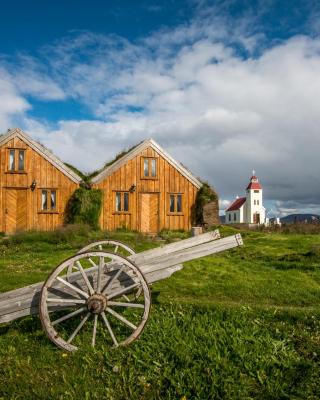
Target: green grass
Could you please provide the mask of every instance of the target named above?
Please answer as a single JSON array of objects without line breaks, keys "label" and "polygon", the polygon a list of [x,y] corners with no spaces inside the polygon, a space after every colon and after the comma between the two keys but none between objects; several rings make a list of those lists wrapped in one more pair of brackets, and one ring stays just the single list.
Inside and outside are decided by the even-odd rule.
[{"label": "green grass", "polygon": [[[105,342],[99,343],[95,350],[86,347],[72,354],[60,350],[50,343],[43,332],[38,317],[29,317],[0,326],[0,399],[226,399],[320,399],[320,234],[290,234],[263,232],[242,232],[245,245],[241,248],[186,263],[183,270],[152,286],[153,307],[149,321],[140,339],[126,348],[110,349]],[[9,290],[44,279],[54,266],[89,242],[106,237],[122,240],[139,251],[157,246],[160,242],[126,230],[109,233],[95,232],[84,228],[72,227],[55,233],[30,233],[2,240],[0,244],[0,292]],[[165,232],[163,237],[168,241],[181,237],[182,233]],[[235,233],[234,228],[222,228],[223,236]]]}]

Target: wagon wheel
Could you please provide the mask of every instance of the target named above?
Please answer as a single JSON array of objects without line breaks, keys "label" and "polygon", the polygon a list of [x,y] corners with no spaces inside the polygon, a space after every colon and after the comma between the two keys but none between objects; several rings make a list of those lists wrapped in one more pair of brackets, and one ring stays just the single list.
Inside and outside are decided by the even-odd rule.
[{"label": "wagon wheel", "polygon": [[[137,253],[131,247],[124,243],[120,241],[112,240],[106,239],[108,240],[103,240],[95,242],[88,245],[79,250],[77,254],[85,252],[91,250],[98,250],[110,252],[119,253],[118,252],[126,257]],[[140,287],[134,292],[132,294],[133,299],[137,299],[142,293],[142,288]],[[73,264],[68,268],[67,275],[68,281],[70,276],[73,271]],[[130,301],[129,297],[127,296],[127,301]]]},{"label": "wagon wheel", "polygon": [[[139,268],[131,261],[122,256],[112,253],[101,251],[91,251],[78,254],[62,262],[49,276],[43,286],[40,301],[40,316],[43,327],[47,335],[58,347],[70,351],[76,350],[80,346],[91,341],[92,346],[95,346],[97,335],[117,347],[119,345],[127,345],[139,337],[147,321],[150,309],[150,294],[147,282]],[[134,302],[128,301],[123,297],[140,286],[143,294]],[[70,277],[68,282],[65,275],[72,264],[78,268]]]},{"label": "wagon wheel", "polygon": [[131,247],[121,241],[111,240],[106,239],[108,240],[103,240],[95,242],[92,243],[86,246],[79,250],[78,254],[81,253],[85,252],[89,250],[93,250],[110,251],[117,254],[118,252],[122,255],[126,256],[131,255],[136,253]]}]

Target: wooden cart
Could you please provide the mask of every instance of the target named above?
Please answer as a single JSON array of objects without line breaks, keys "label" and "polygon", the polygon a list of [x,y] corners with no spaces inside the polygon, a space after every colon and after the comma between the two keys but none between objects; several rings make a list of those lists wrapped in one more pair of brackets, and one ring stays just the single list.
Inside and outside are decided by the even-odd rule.
[{"label": "wooden cart", "polygon": [[181,263],[209,255],[242,245],[242,239],[240,234],[220,239],[219,231],[214,231],[191,238],[139,253],[135,253],[129,246],[117,241],[105,240],[88,245],[56,267],[48,277],[46,281],[0,294],[0,323],[5,323],[27,315],[39,314],[44,329],[49,338],[59,347],[68,351],[74,351],[89,340],[94,347],[98,336],[116,346],[129,344],[139,337],[149,317],[151,302],[149,285],[160,280],[167,278],[182,268]]}]

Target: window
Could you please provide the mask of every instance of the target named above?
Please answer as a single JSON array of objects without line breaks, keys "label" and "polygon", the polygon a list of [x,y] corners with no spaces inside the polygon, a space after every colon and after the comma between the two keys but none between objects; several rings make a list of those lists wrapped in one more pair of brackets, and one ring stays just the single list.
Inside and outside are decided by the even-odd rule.
[{"label": "window", "polygon": [[57,193],[55,189],[42,189],[41,192],[41,211],[50,212],[55,212],[57,208]]},{"label": "window", "polygon": [[128,212],[129,210],[129,192],[116,192],[115,195],[115,211],[118,212]]},{"label": "window", "polygon": [[236,213],[234,213],[234,220],[235,222],[237,218],[236,217]]},{"label": "window", "polygon": [[23,172],[25,169],[25,150],[17,149],[9,149],[9,161],[8,170],[12,172]]},{"label": "window", "polygon": [[257,200],[257,205],[259,205],[259,200]]},{"label": "window", "polygon": [[254,190],[254,193],[259,193],[259,190]]},{"label": "window", "polygon": [[142,178],[145,179],[152,179],[157,178],[157,159],[155,158],[143,158],[142,168],[143,172]]},{"label": "window", "polygon": [[152,177],[156,177],[156,159],[151,159],[151,175]]},{"label": "window", "polygon": [[23,171],[24,169],[24,163],[25,151],[23,150],[19,150],[18,155],[18,169],[19,171]]},{"label": "window", "polygon": [[10,150],[9,155],[9,169],[10,171],[14,171],[15,169],[15,150]]},{"label": "window", "polygon": [[256,200],[254,200],[254,205],[256,205]]},{"label": "window", "polygon": [[175,210],[175,195],[170,195],[170,212],[174,212]]},{"label": "window", "polygon": [[229,214],[229,221],[231,221],[231,214]]},{"label": "window", "polygon": [[182,194],[169,194],[169,212],[172,213],[182,213]]},{"label": "window", "polygon": [[148,159],[144,159],[144,176],[147,177],[149,176],[149,161]]}]

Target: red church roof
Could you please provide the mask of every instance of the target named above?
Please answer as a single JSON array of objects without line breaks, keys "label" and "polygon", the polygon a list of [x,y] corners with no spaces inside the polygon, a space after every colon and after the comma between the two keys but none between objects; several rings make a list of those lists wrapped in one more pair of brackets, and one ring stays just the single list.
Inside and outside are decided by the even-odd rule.
[{"label": "red church roof", "polygon": [[246,197],[240,197],[242,198],[237,198],[228,208],[226,211],[232,211],[239,210],[244,203],[245,203],[246,199]]},{"label": "red church roof", "polygon": [[258,180],[258,178],[254,175],[250,178],[250,182],[246,189],[246,190],[253,189],[262,189],[262,187]]}]

